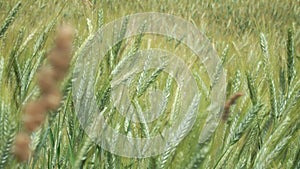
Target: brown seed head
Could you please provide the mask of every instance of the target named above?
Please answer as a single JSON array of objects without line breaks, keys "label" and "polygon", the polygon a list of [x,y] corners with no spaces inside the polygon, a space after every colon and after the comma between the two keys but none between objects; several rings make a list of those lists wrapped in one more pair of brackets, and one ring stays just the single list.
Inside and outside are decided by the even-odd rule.
[{"label": "brown seed head", "polygon": [[53,69],[49,68],[44,68],[40,70],[37,76],[38,85],[42,93],[47,93],[52,90],[56,87],[55,74],[56,73]]},{"label": "brown seed head", "polygon": [[59,50],[71,51],[72,43],[74,35],[74,29],[68,24],[64,24],[60,25],[57,31],[57,36],[55,42],[56,44],[56,48],[61,49]]},{"label": "brown seed head", "polygon": [[230,108],[234,103],[235,105],[236,100],[240,97],[243,96],[243,93],[237,93],[233,95],[229,98],[229,100],[225,103],[224,110],[224,111],[222,115],[222,118],[225,122],[228,118],[230,113]]},{"label": "brown seed head", "polygon": [[[73,28],[69,25],[64,24],[59,27],[55,41],[55,48],[49,53],[48,58],[50,63],[54,69],[44,68],[38,73],[37,79],[39,87],[42,91],[42,95],[40,99],[36,101],[26,104],[24,108],[24,126],[28,132],[32,132],[36,130],[45,120],[46,116],[46,111],[50,110],[54,110],[59,107],[62,96],[56,85],[58,81],[62,79],[65,75],[68,70],[71,59],[72,45],[72,41],[74,36],[74,32]],[[30,141],[29,135],[25,133],[20,133],[15,137],[14,153],[18,161],[25,161],[29,159],[31,151],[29,147]]]},{"label": "brown seed head", "polygon": [[49,110],[54,110],[58,108],[60,104],[61,98],[62,98],[61,94],[58,89],[55,89],[48,93],[41,96],[41,100],[42,100],[44,106]]},{"label": "brown seed head", "polygon": [[16,135],[13,151],[14,154],[18,161],[20,162],[28,160],[30,156],[30,150],[29,146],[30,142],[30,138],[28,134],[24,133],[20,133]]},{"label": "brown seed head", "polygon": [[23,119],[24,123],[25,129],[31,132],[35,131],[38,127],[40,127],[43,122],[44,122],[46,117],[45,112],[46,114],[46,109],[42,102],[38,100],[39,101],[34,101],[29,103],[25,106]]},{"label": "brown seed head", "polygon": [[69,53],[65,51],[56,49],[54,49],[49,53],[48,58],[48,59],[50,63],[53,67],[55,69],[56,73],[60,73],[61,71],[65,71],[69,68],[70,60],[71,62],[71,57]]}]

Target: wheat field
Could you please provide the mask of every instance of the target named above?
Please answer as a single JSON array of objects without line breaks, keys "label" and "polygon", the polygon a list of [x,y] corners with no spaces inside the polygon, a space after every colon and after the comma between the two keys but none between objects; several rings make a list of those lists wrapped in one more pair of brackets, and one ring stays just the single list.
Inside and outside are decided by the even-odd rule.
[{"label": "wheat field", "polygon": [[[257,168],[300,169],[300,32],[300,0],[244,0],[226,0],[184,1],[176,0],[154,1],[130,0],[126,1],[108,0],[65,0],[41,1],[27,0],[0,0],[0,169],[31,168],[121,168],[170,168],[179,169],[192,168],[227,169],[238,168]],[[158,155],[145,158],[130,158],[111,153],[90,139],[78,120],[73,96],[74,74],[76,61],[92,36],[107,23],[124,16],[144,12],[157,12],[170,14],[181,17],[196,26],[208,39],[218,54],[226,76],[226,86],[224,109],[220,110],[219,123],[205,141],[199,142],[202,126],[209,114],[203,110],[209,105],[210,91],[212,84],[203,70],[205,68],[202,64],[190,66],[203,99],[193,126],[190,132],[172,148]],[[136,137],[145,137],[159,134],[161,130],[172,125],[172,118],[175,111],[183,106],[176,101],[181,99],[177,92],[178,87],[161,68],[142,72],[139,76],[132,79],[133,83],[139,87],[131,87],[129,93],[138,103],[143,103],[145,98],[149,96],[148,90],[161,89],[167,97],[156,105],[165,105],[162,117],[150,124],[129,122],[117,112],[111,99],[112,74],[126,58],[141,49],[166,47],[182,57],[185,62],[193,55],[185,46],[172,39],[164,37],[154,37],[142,34],[122,40],[107,53],[98,68],[99,78],[94,86],[96,102],[111,126],[120,130],[124,134]],[[74,38],[72,44],[72,58],[68,72],[58,86],[61,93],[61,100],[57,109],[50,110],[45,121],[29,135],[31,155],[28,159],[21,162],[17,160],[14,150],[16,135],[24,130],[24,106],[32,100],[37,100],[42,93],[38,84],[38,72],[46,65],[50,65],[47,56],[56,44],[57,30],[62,23],[69,23],[74,28]],[[141,110],[148,105],[141,104]]]}]

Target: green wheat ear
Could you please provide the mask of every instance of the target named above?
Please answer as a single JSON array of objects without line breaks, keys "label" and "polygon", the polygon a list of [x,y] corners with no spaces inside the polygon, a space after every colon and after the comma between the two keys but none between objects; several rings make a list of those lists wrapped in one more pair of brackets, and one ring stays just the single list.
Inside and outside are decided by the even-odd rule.
[{"label": "green wheat ear", "polygon": [[1,143],[0,144],[0,169],[4,168],[7,166],[8,162],[11,157],[11,154],[12,146],[16,130],[16,126],[14,122],[11,120],[12,118],[10,106],[12,105],[8,105],[1,97],[0,105],[0,125],[1,123],[0,139]]},{"label": "green wheat ear", "polygon": [[5,33],[8,29],[8,28],[14,20],[16,15],[19,10],[21,5],[21,1],[19,1],[11,10],[6,18],[3,23],[1,27],[0,28],[0,39],[2,39]]},{"label": "green wheat ear", "polygon": [[258,101],[257,91],[257,87],[255,85],[255,81],[254,83],[253,77],[250,72],[246,72],[247,83],[250,95],[250,99],[251,99],[253,105],[256,105]]},{"label": "green wheat ear", "polygon": [[264,70],[267,70],[268,72],[269,68],[269,55],[268,44],[265,36],[262,32],[260,35],[260,43],[261,49],[263,53],[264,59],[263,57],[263,62]]},{"label": "green wheat ear", "polygon": [[9,158],[11,154],[12,145],[13,143],[16,130],[14,127],[11,127],[8,132],[5,140],[4,145],[2,148],[0,154],[1,152],[0,161],[0,169],[5,168],[6,164],[7,163]]},{"label": "green wheat ear", "polygon": [[97,17],[98,21],[97,19],[98,29],[102,28],[102,27],[104,24],[103,10],[104,9],[100,9],[98,12],[98,19]]},{"label": "green wheat ear", "polygon": [[293,81],[294,78],[296,73],[295,68],[295,63],[294,59],[295,57],[294,40],[294,32],[292,28],[291,27],[288,31],[287,48],[287,67],[288,85],[290,86],[292,81]]}]

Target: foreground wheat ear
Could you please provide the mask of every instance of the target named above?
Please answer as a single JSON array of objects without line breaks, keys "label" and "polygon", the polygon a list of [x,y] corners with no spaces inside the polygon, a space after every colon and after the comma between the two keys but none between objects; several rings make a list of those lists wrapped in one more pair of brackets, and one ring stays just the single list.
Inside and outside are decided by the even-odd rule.
[{"label": "foreground wheat ear", "polygon": [[48,111],[57,109],[59,107],[61,99],[61,93],[59,89],[59,83],[64,77],[68,71],[69,65],[71,59],[72,51],[72,44],[74,33],[73,28],[68,24],[63,24],[58,27],[56,36],[55,41],[55,47],[51,50],[47,56],[48,61],[50,64],[50,66],[43,66],[39,71],[37,77],[37,83],[41,92],[41,95],[39,99],[30,102],[26,104],[23,108],[23,120],[24,130],[16,135],[13,151],[16,158],[19,162],[25,161],[29,159],[31,153],[29,143],[30,145],[30,134],[40,127],[44,123]]}]

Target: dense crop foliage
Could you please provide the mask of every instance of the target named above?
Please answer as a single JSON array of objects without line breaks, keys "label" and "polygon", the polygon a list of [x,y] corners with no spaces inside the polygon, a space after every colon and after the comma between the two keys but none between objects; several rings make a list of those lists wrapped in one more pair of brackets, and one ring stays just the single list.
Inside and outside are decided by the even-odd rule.
[{"label": "dense crop foliage", "polygon": [[[300,168],[300,74],[300,0],[283,1],[279,0],[246,1],[234,0],[181,1],[177,0],[155,1],[138,1],[130,0],[122,2],[116,0],[44,1],[25,0],[20,2],[14,0],[0,2],[0,168],[181,168]],[[36,74],[41,66],[47,64],[45,59],[53,43],[56,27],[64,21],[72,24],[77,32],[73,44],[74,53],[71,68],[71,72],[78,55],[89,38],[106,23],[128,14],[151,11],[162,12],[180,16],[194,24],[207,36],[219,54],[227,76],[227,99],[236,94],[243,94],[234,104],[230,102],[230,108],[223,117],[213,135],[204,142],[199,143],[199,133],[204,115],[200,110],[196,122],[188,136],[174,148],[158,156],[140,159],[126,158],[112,154],[91,141],[79,124],[74,108],[72,97],[72,72],[66,77],[60,86],[63,96],[60,108],[49,113],[47,121],[42,127],[31,135],[33,153],[29,162],[18,163],[11,153],[15,136],[22,128],[22,106],[30,101],[39,97],[40,93],[36,80]],[[110,100],[110,91],[111,74],[126,57],[141,48],[147,48],[147,35],[142,35],[124,40],[111,49],[99,67],[100,72],[99,79],[95,85],[98,108],[105,111],[105,116],[115,128],[122,128],[122,132],[136,136],[145,136],[158,133],[160,128],[170,125],[163,119],[148,127],[123,120],[120,127],[113,121],[120,119]],[[164,102],[169,113],[181,107],[176,101],[181,99],[175,85],[161,69],[144,72],[134,80],[138,87],[132,95],[142,99],[148,88],[160,88],[166,96]],[[192,69],[203,96],[209,97],[210,83],[202,72],[203,65],[194,65]],[[165,43],[177,53],[184,51],[177,42],[161,37],[159,37],[150,45],[160,47],[161,42]]]}]

